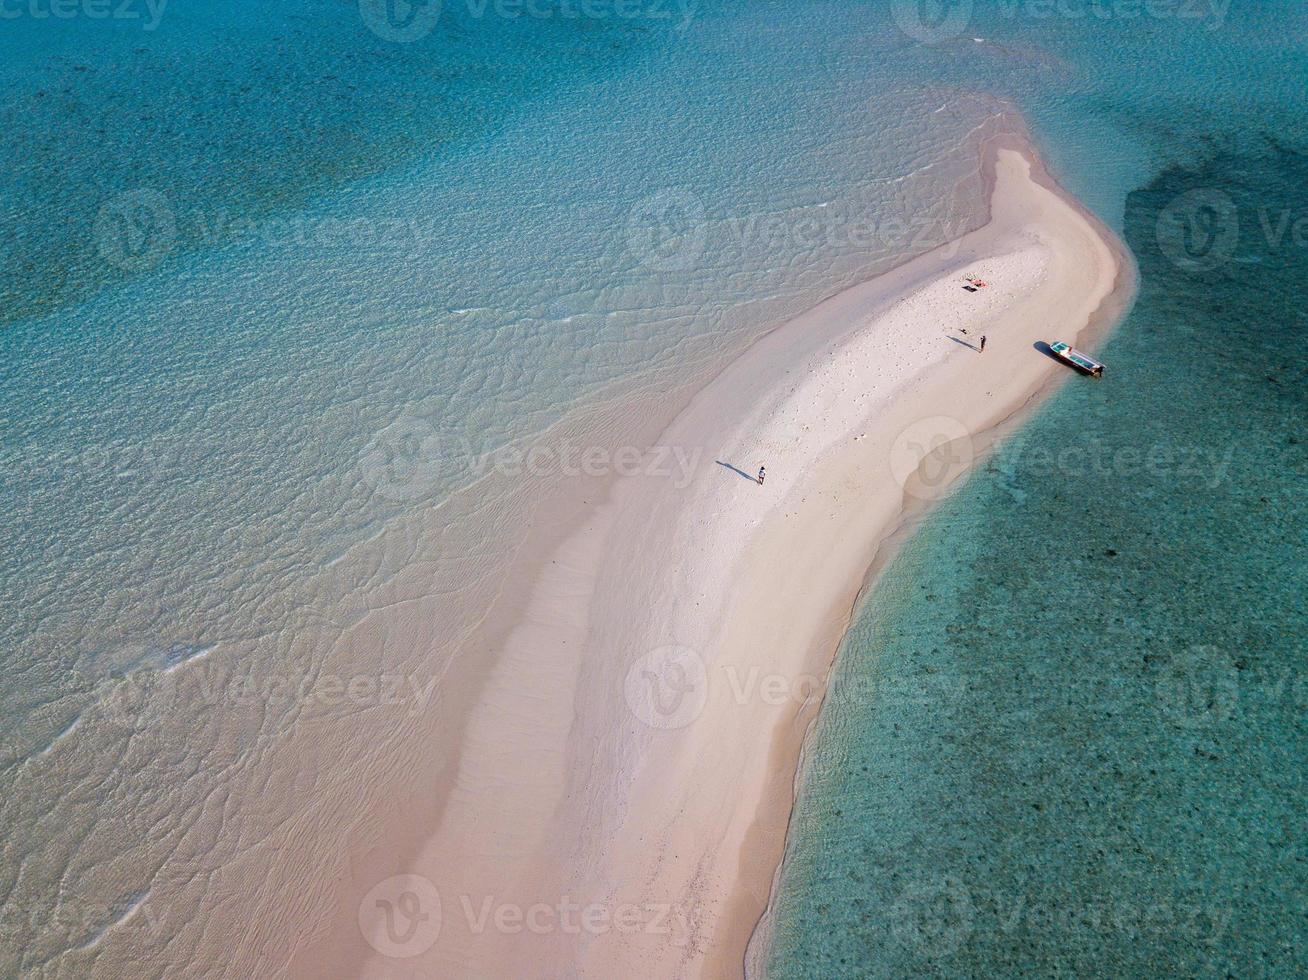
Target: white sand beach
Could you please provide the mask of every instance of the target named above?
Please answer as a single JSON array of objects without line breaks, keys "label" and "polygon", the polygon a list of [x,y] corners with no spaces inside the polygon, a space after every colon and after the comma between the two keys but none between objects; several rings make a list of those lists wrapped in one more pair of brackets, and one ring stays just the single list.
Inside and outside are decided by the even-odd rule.
[{"label": "white sand beach", "polygon": [[[802,739],[820,704],[824,679],[866,576],[908,514],[941,495],[983,453],[997,429],[1068,372],[1036,347],[1039,342],[1076,341],[1118,315],[1130,290],[1131,268],[1109,234],[1058,191],[1022,151],[993,147],[991,221],[977,231],[829,300],[766,336],[700,391],[656,440],[638,475],[612,480],[604,500],[592,500],[524,590],[527,600],[470,712],[437,824],[413,829],[424,842],[402,868],[352,861],[352,880],[341,887],[351,911],[387,875],[406,874],[439,897],[439,916],[424,919],[424,937],[385,956],[384,922],[363,912],[363,927],[377,929],[364,973],[378,977],[723,977],[743,974],[747,945],[764,911],[783,844]],[[985,287],[968,292],[964,276],[984,279]]]}]

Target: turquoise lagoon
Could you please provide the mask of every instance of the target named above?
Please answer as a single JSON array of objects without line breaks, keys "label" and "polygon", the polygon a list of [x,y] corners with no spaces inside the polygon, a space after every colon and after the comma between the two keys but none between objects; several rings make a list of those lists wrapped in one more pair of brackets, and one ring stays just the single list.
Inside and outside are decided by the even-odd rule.
[{"label": "turquoise lagoon", "polygon": [[[447,2],[413,34],[370,1],[174,2],[136,19],[16,16],[0,22],[8,95],[1,113],[0,403],[3,554],[0,558],[0,809],[8,835],[0,882],[6,940],[0,973],[55,963],[66,949],[93,949],[169,859],[172,829],[191,826],[220,769],[255,760],[288,718],[235,738],[211,717],[121,703],[125,677],[166,672],[195,659],[314,661],[285,637],[310,609],[365,608],[395,568],[339,573],[361,546],[442,506],[449,522],[409,555],[457,584],[496,556],[491,529],[522,504],[513,487],[491,486],[476,506],[458,503],[480,452],[532,436],[581,407],[693,384],[787,315],[975,222],[979,188],[965,138],[1006,100],[1022,110],[1057,176],[1139,250],[1153,239],[1131,225],[1139,196],[1243,179],[1273,180],[1305,145],[1305,14],[1296,3],[1235,4],[1197,17],[1048,14],[1041,5],[782,2],[635,5],[626,16],[504,16],[501,6]],[[1210,297],[1225,310],[1177,314],[1200,343],[1228,323],[1289,330],[1271,284],[1301,252],[1242,247],[1212,282],[1145,269],[1141,306],[1108,349],[1115,408],[1138,405],[1129,430],[1103,419],[1103,435],[1201,443],[1237,425],[1254,440],[1262,397],[1302,409],[1302,375],[1276,364],[1257,382],[1271,332],[1219,345],[1252,381],[1217,389],[1194,363],[1134,355],[1150,368],[1198,375],[1144,388],[1128,351],[1172,322],[1145,310]],[[845,907],[851,881],[825,873],[859,874],[869,903],[892,886],[834,846],[861,853],[890,814],[867,809],[865,780],[839,783],[855,741],[886,722],[874,700],[845,717],[834,700],[810,771],[779,899],[777,972],[860,962],[884,967],[847,923],[809,910]],[[1047,507],[1058,475],[1030,478],[983,472],[931,520],[851,634],[839,670],[857,671],[862,650],[892,677],[893,653],[878,637],[912,634],[920,581],[948,615],[942,569],[997,579],[1022,540],[1024,576],[1062,561],[1029,511],[1003,510],[1005,500]],[[1238,623],[1280,624],[1293,566],[1264,583],[1252,570],[1268,549],[1226,510],[1244,497],[1251,441],[1199,504],[1226,547],[1216,556],[1186,532],[1168,539],[1179,564],[1250,569],[1207,599],[1221,636],[1192,625],[1185,642],[1240,657]],[[1139,540],[1081,569],[1096,623],[1142,618],[1121,578]],[[403,492],[385,492],[367,463],[397,425],[412,456]],[[137,807],[157,841],[126,835],[104,797],[130,802],[147,782],[170,792]],[[125,750],[146,716],[186,751],[141,763]],[[1259,455],[1266,520],[1289,519],[1275,467],[1295,464],[1289,452]],[[985,615],[1027,617],[1050,604],[1010,584],[989,594]],[[975,717],[928,713],[939,736],[1000,718],[1001,701],[978,699]],[[998,799],[972,790],[948,799],[1006,827]],[[1076,646],[1025,665],[1056,688]],[[1209,429],[1170,435],[1177,398]],[[901,779],[913,769],[881,743],[874,764]],[[974,887],[966,866],[899,852]],[[983,523],[969,499],[1006,478]],[[1149,482],[1104,479],[1094,503]],[[1158,488],[1148,507],[1178,507],[1186,497]],[[1273,791],[1247,813],[1277,820]],[[1127,397],[1161,399],[1157,418]],[[919,822],[921,843],[948,839]],[[1102,402],[1086,401],[1080,431]],[[1271,873],[1249,886],[1276,891]]]},{"label": "turquoise lagoon", "polygon": [[[277,778],[345,807],[353,773],[376,749],[375,728],[339,718],[332,765],[289,772],[266,761],[302,729],[295,704],[253,704],[194,689],[194,676],[311,678],[325,669],[342,629],[401,594],[437,595],[450,603],[448,641],[416,669],[441,673],[529,518],[531,487],[476,476],[479,455],[542,432],[589,405],[612,407],[688,389],[768,328],[909,252],[948,239],[977,219],[979,186],[964,136],[995,104],[968,88],[925,89],[890,74],[886,60],[908,43],[882,10],[838,4],[703,4],[688,22],[664,1],[616,16],[503,16],[495,5],[447,3],[414,34],[370,0],[214,4],[172,0],[157,20],[93,16],[100,6],[7,6],[0,39],[9,88],[0,116],[0,242],[2,552],[0,556],[0,819],[8,833],[0,871],[0,973],[86,971],[90,961],[192,954],[195,935],[164,944],[140,908],[168,893],[195,910],[217,895],[200,883],[258,861],[227,828],[289,819],[260,789]],[[211,808],[220,795],[236,801],[233,815]]]},{"label": "turquoise lagoon", "polygon": [[[1308,155],[1269,141],[1259,155],[1220,153],[1198,170],[1169,169],[1126,200],[1126,238],[1141,261],[1141,291],[1134,311],[1102,353],[1109,366],[1104,381],[1070,383],[931,516],[871,592],[843,646],[795,815],[774,926],[769,975],[828,977],[944,975],[1291,976],[1305,971],[1304,753],[1308,750],[1308,615],[1305,611],[1305,361],[1295,352],[1308,321],[1296,307],[1308,251],[1287,239],[1273,247],[1260,237],[1257,214],[1297,207],[1308,175]],[[1156,231],[1168,205],[1217,187],[1230,196],[1243,233],[1235,252],[1187,255],[1182,268],[1160,248]]]},{"label": "turquoise lagoon", "polygon": [[[807,763],[761,961],[775,977],[1036,976],[1293,976],[1308,971],[1308,825],[1302,760],[1308,748],[1308,590],[1305,329],[1302,289],[1308,273],[1305,198],[1308,179],[1301,15],[1275,29],[1265,6],[1256,25],[1236,18],[1232,36],[1177,57],[1175,35],[1154,25],[1135,50],[1155,50],[1148,78],[1123,78],[1107,27],[1066,39],[1054,51],[1091,62],[1080,46],[1101,38],[1104,78],[1066,95],[1065,107],[1121,125],[1123,145],[1094,147],[1082,136],[1045,147],[1078,165],[1061,175],[1121,231],[1141,267],[1135,308],[1099,354],[1109,366],[1103,382],[1072,379],[926,520],[866,598],[844,643]],[[1237,76],[1248,86],[1244,112],[1214,117],[1212,93]],[[1129,190],[1114,186],[1133,147],[1154,163]]]}]

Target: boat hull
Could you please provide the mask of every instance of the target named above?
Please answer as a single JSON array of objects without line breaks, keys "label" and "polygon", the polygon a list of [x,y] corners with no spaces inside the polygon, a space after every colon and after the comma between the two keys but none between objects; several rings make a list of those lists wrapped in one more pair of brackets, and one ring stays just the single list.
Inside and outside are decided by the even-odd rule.
[{"label": "boat hull", "polygon": [[1104,365],[1093,358],[1059,341],[1049,348],[1051,354],[1062,363],[1087,376],[1098,378],[1103,377]]}]

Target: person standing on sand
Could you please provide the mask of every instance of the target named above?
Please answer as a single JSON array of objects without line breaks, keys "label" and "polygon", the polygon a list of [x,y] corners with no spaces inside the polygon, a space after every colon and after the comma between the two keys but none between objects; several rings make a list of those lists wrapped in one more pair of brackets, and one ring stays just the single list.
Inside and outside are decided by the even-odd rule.
[{"label": "person standing on sand", "polygon": [[980,338],[980,352],[984,351],[986,344],[986,336],[982,335]]},{"label": "person standing on sand", "polygon": [[765,467],[761,465],[758,473],[757,482],[761,487],[764,483],[765,477]]}]

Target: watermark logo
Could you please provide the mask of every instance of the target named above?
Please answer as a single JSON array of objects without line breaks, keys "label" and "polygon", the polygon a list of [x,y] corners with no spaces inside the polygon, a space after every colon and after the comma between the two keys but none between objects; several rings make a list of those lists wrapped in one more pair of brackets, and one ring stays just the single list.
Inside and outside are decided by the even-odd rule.
[{"label": "watermark logo", "polygon": [[151,188],[121,194],[103,204],[94,227],[95,240],[102,258],[108,263],[130,272],[144,272],[156,267],[182,240],[203,248],[216,248],[228,244],[254,245],[266,250],[310,250],[352,254],[388,252],[410,255],[421,250],[433,234],[417,220],[358,215],[353,217],[330,214],[297,214],[248,215],[226,209],[174,209],[167,197]]},{"label": "watermark logo", "polygon": [[937,881],[915,881],[906,886],[889,909],[889,922],[891,933],[903,948],[916,950],[931,958],[943,958],[957,951],[971,934],[974,920],[974,908],[968,888],[961,880],[951,876]]},{"label": "watermark logo", "polygon": [[1203,23],[1208,31],[1219,29],[1224,23],[1232,0],[999,0],[997,13],[1007,19],[1025,18],[1036,20],[1057,19],[1101,23],[1138,21],[1142,19],[1161,21]]},{"label": "watermark logo", "polygon": [[916,421],[900,432],[890,447],[889,462],[892,475],[908,494],[922,500],[935,500],[943,496],[955,479],[969,468],[976,455],[970,431],[958,420],[947,416],[933,416]]},{"label": "watermark logo", "polygon": [[597,445],[584,446],[568,442],[502,446],[492,450],[478,452],[470,441],[462,440],[459,445],[462,455],[472,459],[472,472],[477,478],[492,473],[515,478],[554,476],[573,478],[615,475],[626,478],[647,477],[671,480],[674,489],[683,489],[690,484],[702,453],[702,448],[659,445],[647,447],[623,446],[614,448]]},{"label": "watermark logo", "polygon": [[429,494],[436,485],[440,470],[439,438],[433,427],[426,421],[405,413],[375,436],[369,443],[360,459],[360,468],[366,482],[382,496],[394,501],[411,501]]},{"label": "watermark logo", "polygon": [[[693,20],[698,7],[698,0],[462,0],[464,15],[476,21],[490,17],[511,21],[526,19],[534,20],[645,21],[670,24],[677,33],[684,32]],[[443,9],[441,0],[359,0],[361,18],[367,27],[382,40],[400,43],[410,43],[421,40],[430,34],[439,19]]]},{"label": "watermark logo", "polygon": [[683,32],[690,24],[698,8],[698,0],[465,0],[468,14],[475,19],[480,19],[489,14],[502,19],[516,20],[524,17],[537,20],[561,19],[566,20],[647,20],[653,22],[671,22],[679,16],[673,28],[677,33]]},{"label": "watermark logo", "polygon": [[235,705],[259,704],[267,708],[294,706],[305,708],[401,708],[410,716],[419,714],[428,708],[437,680],[434,676],[423,677],[415,674],[382,673],[360,673],[352,675],[313,672],[299,675],[258,675],[252,672],[243,676],[200,675],[190,696],[205,704],[229,703]]},{"label": "watermark logo", "polygon": [[359,0],[359,9],[361,18],[370,31],[383,40],[396,43],[411,43],[419,41],[428,36],[434,28],[442,11],[442,0]]},{"label": "watermark logo", "polygon": [[160,25],[168,0],[0,0],[0,20],[15,20],[24,18],[37,21],[85,19],[91,20],[140,21],[144,32],[154,32]]},{"label": "watermark logo", "polygon": [[477,936],[492,931],[505,935],[529,934],[539,936],[554,934],[598,936],[612,934],[625,935],[644,934],[664,937],[665,942],[676,948],[686,948],[693,934],[697,912],[692,908],[661,902],[611,904],[603,902],[580,903],[567,894],[553,902],[536,902],[528,905],[502,901],[493,895],[473,896],[465,894],[459,896],[458,902],[470,932]]},{"label": "watermark logo", "polygon": [[441,472],[466,472],[478,480],[492,475],[520,480],[526,478],[602,478],[610,476],[669,480],[675,489],[683,489],[691,483],[702,455],[702,447],[668,446],[615,446],[539,441],[486,448],[463,436],[441,438],[426,421],[405,414],[375,436],[360,456],[360,469],[367,483],[389,499],[409,501],[422,497],[434,489]]},{"label": "watermark logo", "polygon": [[666,730],[683,728],[698,718],[705,706],[708,696],[708,675],[705,663],[696,651],[684,646],[669,645],[654,649],[637,660],[628,670],[624,684],[624,696],[629,707],[639,720],[653,728]]},{"label": "watermark logo", "polygon": [[1171,942],[1183,939],[1197,945],[1216,946],[1228,932],[1233,909],[1209,904],[1197,893],[1194,900],[1157,901],[1153,896],[1133,893],[1088,896],[1085,901],[1056,888],[1049,891],[995,887],[990,883],[947,876],[937,879],[911,879],[889,907],[888,933],[909,958],[919,963],[940,962],[963,949],[974,935],[1020,942],[1039,935],[1052,944],[1067,947],[1089,940],[1138,941],[1146,937],[1167,937]]},{"label": "watermark logo", "polygon": [[1195,273],[1210,272],[1230,259],[1236,250],[1240,235],[1240,222],[1236,203],[1225,192],[1210,188],[1201,188],[1185,192],[1172,199],[1159,215],[1156,224],[1156,239],[1162,253],[1180,270]]},{"label": "watermark logo", "polygon": [[905,35],[923,44],[936,44],[959,37],[970,25],[973,14],[973,0],[893,0],[891,10],[895,23]]},{"label": "watermark logo", "polygon": [[697,263],[705,251],[708,233],[705,210],[698,197],[689,191],[665,189],[639,200],[629,214],[626,229],[628,247],[639,263],[657,272],[687,271]]},{"label": "watermark logo", "polygon": [[1211,645],[1197,645],[1172,658],[1155,682],[1155,696],[1164,715],[1174,724],[1182,728],[1194,730],[1209,728],[1228,720],[1235,710],[1239,695],[1239,672],[1233,659],[1221,648]]},{"label": "watermark logo", "polygon": [[[235,673],[204,660],[214,647],[189,644],[176,644],[162,648],[124,646],[113,652],[120,657],[137,648],[142,655],[97,679],[76,671],[71,677],[78,689],[89,690],[96,700],[96,719],[124,733],[146,730],[157,717],[180,710],[194,712],[217,706],[234,708],[259,706],[261,713],[289,709],[327,713],[377,708],[412,717],[427,711],[436,692],[437,676],[386,672],[343,674],[311,670],[300,673],[269,673],[250,667]],[[303,633],[304,645],[312,651],[329,647],[337,633],[334,626],[328,634]]]},{"label": "watermark logo", "polygon": [[[1174,486],[1195,489],[1215,490],[1231,477],[1231,469],[1238,447],[1235,439],[1225,445],[1157,442],[1145,447],[1134,443],[1121,445],[1097,436],[1088,436],[1071,445],[1048,444],[1039,440],[1019,437],[1002,445],[995,455],[994,469],[1002,473],[1020,473],[1027,478],[1056,474],[1077,479],[1089,476],[1142,477]],[[1004,488],[1014,494],[1015,488],[1010,485]]]},{"label": "watermark logo", "polygon": [[178,232],[175,215],[166,197],[155,189],[144,188],[119,194],[103,203],[95,221],[94,235],[99,253],[106,262],[130,274],[150,271],[166,258],[176,244]]},{"label": "watermark logo", "polygon": [[358,911],[358,924],[364,939],[379,953],[392,958],[410,958],[421,954],[430,948],[439,937],[442,921],[441,899],[436,886],[427,878],[410,873],[390,877],[376,884],[361,901]]}]

